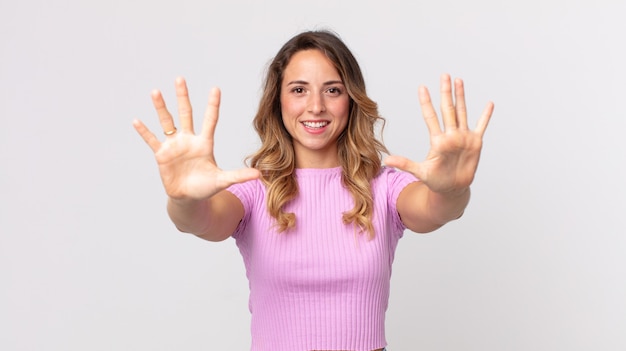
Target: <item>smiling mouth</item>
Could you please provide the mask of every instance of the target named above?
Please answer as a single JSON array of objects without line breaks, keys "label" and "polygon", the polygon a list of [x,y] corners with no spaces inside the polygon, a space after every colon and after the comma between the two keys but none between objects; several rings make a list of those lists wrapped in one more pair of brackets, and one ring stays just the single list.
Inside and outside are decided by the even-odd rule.
[{"label": "smiling mouth", "polygon": [[330,123],[327,121],[314,122],[310,122],[306,121],[308,122],[302,122],[302,123],[305,127],[315,129],[319,129],[324,127],[328,125]]}]

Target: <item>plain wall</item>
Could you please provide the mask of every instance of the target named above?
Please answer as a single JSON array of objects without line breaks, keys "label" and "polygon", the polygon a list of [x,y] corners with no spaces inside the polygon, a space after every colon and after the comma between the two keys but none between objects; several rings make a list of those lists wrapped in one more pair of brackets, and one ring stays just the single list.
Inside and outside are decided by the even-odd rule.
[{"label": "plain wall", "polygon": [[392,152],[422,161],[428,150],[428,136],[416,96],[419,84],[428,86],[438,102],[439,75],[446,72],[465,80],[472,125],[490,99],[497,105],[485,138],[481,162],[473,188],[473,197],[464,217],[427,236],[406,232],[396,254],[386,329],[390,350],[626,350],[626,227],[624,220],[626,141],[624,43],[626,3],[622,1],[332,1],[156,1],[0,0],[0,350],[248,350],[249,342],[248,288],[243,265],[233,240],[213,244],[176,231],[165,213],[165,197],[151,152],[130,125],[138,117],[160,134],[149,91],[159,87],[174,111],[173,81],[178,74],[187,78],[199,126],[210,87],[222,88],[222,110],[216,138],[216,158],[223,169],[237,169],[258,144],[251,122],[257,106],[265,65],[287,39],[305,29],[330,28],[339,33],[356,55],[364,71],[369,93],[388,122],[383,138]]}]

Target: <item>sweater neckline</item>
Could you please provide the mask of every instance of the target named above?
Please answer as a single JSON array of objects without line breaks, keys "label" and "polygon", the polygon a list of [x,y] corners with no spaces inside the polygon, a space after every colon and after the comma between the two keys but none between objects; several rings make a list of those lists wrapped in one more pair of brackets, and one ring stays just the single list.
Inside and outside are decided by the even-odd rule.
[{"label": "sweater neckline", "polygon": [[337,166],[339,167],[323,168],[296,168],[295,171],[295,175],[297,176],[318,175],[330,175],[341,174],[342,170],[342,166]]}]

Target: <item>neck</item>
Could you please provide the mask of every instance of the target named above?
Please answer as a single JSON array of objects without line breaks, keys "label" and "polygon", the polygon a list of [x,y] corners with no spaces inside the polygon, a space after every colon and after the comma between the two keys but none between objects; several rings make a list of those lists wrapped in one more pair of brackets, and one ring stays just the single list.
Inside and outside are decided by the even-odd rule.
[{"label": "neck", "polygon": [[332,168],[341,166],[338,154],[336,150],[332,150],[334,151],[322,152],[317,151],[313,152],[296,152],[296,168]]}]

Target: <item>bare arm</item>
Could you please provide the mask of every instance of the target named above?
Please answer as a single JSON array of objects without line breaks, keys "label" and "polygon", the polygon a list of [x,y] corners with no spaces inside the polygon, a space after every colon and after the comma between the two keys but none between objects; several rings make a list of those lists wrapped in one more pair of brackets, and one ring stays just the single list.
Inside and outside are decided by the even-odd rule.
[{"label": "bare arm", "polygon": [[467,190],[455,195],[451,194],[441,194],[431,191],[423,182],[416,182],[408,185],[400,194],[397,201],[397,208],[404,224],[411,230],[417,233],[427,233],[436,230],[448,222],[457,219],[461,217],[470,199],[470,188],[465,188]]},{"label": "bare arm", "polygon": [[192,112],[186,84],[183,78],[177,78],[176,83],[176,91],[180,124],[180,131],[175,128],[173,117],[169,112],[159,91],[153,91],[152,98],[161,125],[166,135],[166,140],[162,142],[139,120],[134,121],[133,126],[154,153],[165,190],[168,196],[168,214],[179,230],[191,233],[208,240],[215,241],[223,240],[231,234],[243,216],[243,207],[238,198],[225,190],[230,185],[260,177],[257,169],[248,168],[232,171],[224,171],[217,167],[213,154],[214,135],[219,113],[220,91],[216,88],[211,91],[202,129],[196,136],[193,126]]},{"label": "bare arm", "polygon": [[182,232],[192,233],[201,238],[211,241],[221,241],[227,239],[235,230],[239,222],[243,218],[244,212],[243,205],[237,197],[228,191],[222,191],[206,200],[180,200],[169,198],[167,206],[169,216],[178,229]]},{"label": "bare arm", "polygon": [[451,78],[447,75],[441,75],[441,106],[443,125],[442,130],[428,91],[425,87],[420,87],[419,96],[424,118],[429,130],[431,141],[431,147],[425,161],[418,163],[400,156],[390,156],[385,161],[387,165],[401,169],[411,173],[421,180],[406,187],[401,193],[397,202],[397,209],[404,223],[410,230],[421,233],[429,232],[462,215],[470,199],[470,187],[476,172],[482,147],[482,139],[493,111],[494,103],[488,103],[475,130],[468,129],[463,82],[459,79],[455,80],[455,97],[453,101]]}]

